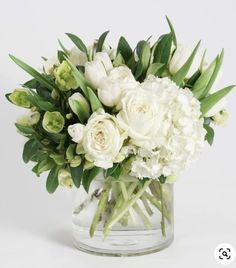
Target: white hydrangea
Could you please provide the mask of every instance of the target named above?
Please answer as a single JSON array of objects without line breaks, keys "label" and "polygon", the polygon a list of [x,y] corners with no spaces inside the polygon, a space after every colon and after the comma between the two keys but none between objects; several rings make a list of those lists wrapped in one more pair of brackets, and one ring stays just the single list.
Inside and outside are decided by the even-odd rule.
[{"label": "white hydrangea", "polygon": [[131,175],[141,178],[146,177],[156,179],[161,175],[168,176],[178,175],[187,165],[199,155],[204,145],[204,139],[206,131],[203,127],[203,119],[201,119],[200,105],[199,101],[195,98],[190,90],[186,88],[182,89],[180,88],[168,78],[158,78],[150,75],[140,86],[145,90],[155,92],[156,98],[156,106],[165,107],[164,117],[162,115],[162,124],[158,125],[160,129],[159,131],[154,130],[157,126],[153,125],[153,131],[160,134],[156,137],[158,146],[153,149],[138,148],[136,158],[133,162],[131,168]]}]

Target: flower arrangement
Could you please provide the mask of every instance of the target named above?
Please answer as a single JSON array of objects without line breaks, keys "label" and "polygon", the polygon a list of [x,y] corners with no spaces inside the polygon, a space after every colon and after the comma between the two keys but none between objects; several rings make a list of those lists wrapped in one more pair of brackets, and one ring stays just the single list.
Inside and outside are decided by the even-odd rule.
[{"label": "flower arrangement", "polygon": [[[118,223],[123,224],[134,217],[132,209],[142,219],[146,228],[150,228],[151,206],[159,210],[162,216],[161,229],[165,237],[165,220],[171,221],[163,200],[163,185],[173,183],[187,165],[199,156],[206,141],[211,145],[214,137],[214,124],[223,124],[227,118],[225,107],[225,97],[235,86],[229,86],[219,90],[215,90],[215,82],[223,60],[223,50],[209,65],[205,59],[205,52],[201,57],[198,51],[200,41],[192,51],[178,44],[173,26],[167,18],[170,32],[161,36],[156,42],[152,43],[150,39],[139,41],[133,50],[125,38],[121,37],[115,50],[104,42],[108,32],[104,33],[88,48],[79,37],[70,33],[66,34],[76,46],[69,51],[59,40],[60,48],[55,57],[48,59],[44,58],[43,71],[39,72],[10,54],[11,59],[34,78],[6,96],[9,101],[18,106],[28,109],[28,113],[17,120],[16,128],[27,140],[24,146],[23,159],[25,163],[32,161],[36,163],[32,171],[38,175],[49,170],[46,184],[47,192],[52,193],[60,186],[83,188],[88,192],[92,181],[102,174],[104,185],[103,189],[96,197],[98,201],[96,211],[91,221],[90,236],[93,236],[100,221],[104,218],[103,232],[106,237],[114,225]],[[141,199],[144,205],[141,209],[137,204]],[[113,185],[113,181],[118,182],[115,191]]]}]

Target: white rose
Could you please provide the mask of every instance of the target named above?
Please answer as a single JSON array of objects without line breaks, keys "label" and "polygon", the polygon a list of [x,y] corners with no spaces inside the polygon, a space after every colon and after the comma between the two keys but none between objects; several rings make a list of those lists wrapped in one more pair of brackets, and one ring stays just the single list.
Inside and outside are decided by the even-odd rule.
[{"label": "white rose", "polygon": [[85,63],[85,77],[86,79],[94,89],[97,89],[99,86],[103,78],[105,78],[107,75],[106,70],[102,62],[98,60],[94,61],[88,62]]},{"label": "white rose", "polygon": [[109,55],[105,52],[99,52],[95,54],[94,58],[95,62],[96,60],[101,62],[104,65],[105,69],[107,72],[111,70],[113,67],[111,60],[109,57]]},{"label": "white rose", "polygon": [[123,138],[117,125],[116,118],[106,113],[102,110],[94,113],[90,118],[84,130],[83,145],[84,150],[86,159],[92,162],[97,166],[107,169],[113,166],[113,163],[121,148],[123,143],[124,138]]},{"label": "white rose", "polygon": [[75,143],[80,143],[82,141],[84,133],[84,130],[85,126],[83,124],[77,123],[73,125],[70,125],[68,128],[68,132],[72,139],[72,141],[77,142]]},{"label": "white rose", "polygon": [[48,59],[44,62],[43,67],[45,73],[49,75],[50,74],[52,74],[54,68],[60,64],[60,63],[57,56],[55,56],[53,57]]},{"label": "white rose", "polygon": [[162,110],[162,107],[158,106],[158,100],[154,92],[150,91],[143,90],[140,86],[136,88],[128,91],[122,99],[121,102],[121,111],[118,113],[117,118],[118,123],[121,129],[125,130],[130,137],[132,143],[138,146],[149,149],[154,149],[157,145],[157,140],[156,138],[158,134],[157,132],[160,128],[163,118],[164,114]]},{"label": "white rose", "polygon": [[[179,70],[185,63],[191,54],[192,52],[192,50],[183,46],[179,44],[177,47],[176,51],[175,51],[173,56],[170,61],[169,66],[169,70],[172,75],[173,75],[179,71]],[[200,66],[201,62],[201,57],[197,54],[196,54],[192,64],[185,78],[188,79],[197,71]]]},{"label": "white rose", "polygon": [[80,50],[76,47],[74,47],[70,50],[69,51],[69,60],[76,66],[84,66],[85,64],[88,60],[86,54]]},{"label": "white rose", "polygon": [[98,96],[102,103],[110,108],[119,104],[124,92],[132,88],[135,88],[138,84],[129,68],[125,66],[119,66],[121,67],[114,68],[110,71],[107,77],[102,80],[100,85],[98,89]]}]

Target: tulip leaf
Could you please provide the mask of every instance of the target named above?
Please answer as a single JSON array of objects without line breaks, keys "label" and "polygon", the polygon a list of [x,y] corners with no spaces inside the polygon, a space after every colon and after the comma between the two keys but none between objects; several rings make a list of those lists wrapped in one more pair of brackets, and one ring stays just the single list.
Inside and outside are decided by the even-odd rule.
[{"label": "tulip leaf", "polygon": [[87,192],[89,191],[90,185],[93,180],[102,170],[100,167],[94,167],[88,170],[84,170],[83,174],[82,183],[85,190]]},{"label": "tulip leaf", "polygon": [[38,164],[37,173],[42,173],[48,170],[51,170],[55,165],[54,161],[50,158],[48,158],[43,160]]},{"label": "tulip leaf", "polygon": [[90,113],[83,108],[83,107],[78,101],[71,99],[69,102],[71,107],[73,107],[73,111],[78,117],[81,123],[85,123],[90,116]]},{"label": "tulip leaf", "polygon": [[136,50],[139,60],[137,66],[136,72],[135,73],[135,77],[136,79],[140,77],[142,74],[146,72],[149,65],[151,54],[151,49],[149,43],[143,40],[137,44]]},{"label": "tulip leaf", "polygon": [[197,45],[194,49],[190,56],[185,63],[176,73],[172,78],[172,79],[176,84],[176,85],[180,86],[188,72],[193,62],[195,56],[199,47],[200,43],[200,40]]},{"label": "tulip leaf", "polygon": [[164,71],[165,64],[159,63],[154,63],[150,65],[147,71],[147,75],[145,76],[151,75],[155,75],[153,76],[159,75],[157,74],[161,71],[159,70]]},{"label": "tulip leaf", "polygon": [[78,166],[76,167],[70,167],[71,174],[74,185],[78,188],[80,187],[83,176],[84,171],[83,170],[84,165],[83,162]]},{"label": "tulip leaf", "polygon": [[58,50],[57,55],[59,62],[62,63],[65,59],[66,61],[66,59],[68,56],[64,51]]},{"label": "tulip leaf", "polygon": [[27,135],[35,133],[35,130],[31,127],[26,126],[16,123],[15,124],[16,128],[22,133]]},{"label": "tulip leaf", "polygon": [[235,86],[236,85],[233,85],[226,87],[208,96],[201,101],[201,111],[203,116],[218,102],[230,92]]},{"label": "tulip leaf", "polygon": [[66,158],[69,162],[70,161],[74,158],[75,154],[75,152],[76,144],[70,144],[67,149],[66,152]]},{"label": "tulip leaf", "polygon": [[120,52],[121,55],[125,61],[126,63],[131,57],[133,52],[132,49],[126,39],[122,36],[122,38],[121,36],[118,43],[117,52],[117,56],[118,56]]},{"label": "tulip leaf", "polygon": [[204,127],[207,132],[205,136],[205,141],[206,139],[210,146],[211,144],[212,146],[214,139],[214,129],[208,125],[206,124],[204,124]]},{"label": "tulip leaf", "polygon": [[113,165],[114,166],[106,170],[104,170],[104,177],[106,178],[110,176],[115,179],[118,179],[122,171],[122,168],[120,164],[118,163],[117,163]]},{"label": "tulip leaf", "polygon": [[19,59],[13,56],[14,55],[9,55],[12,60],[20,67],[28,73],[33,77],[40,83],[52,91],[53,89],[57,88],[55,84],[47,79],[47,78],[31,67],[30,66]]},{"label": "tulip leaf", "polygon": [[58,179],[58,174],[60,167],[58,166],[56,166],[52,168],[49,173],[47,179],[46,183],[46,187],[47,191],[51,194],[54,193],[57,188],[59,184]]},{"label": "tulip leaf", "polygon": [[110,31],[107,31],[105,32],[100,36],[96,45],[96,52],[101,52],[103,48],[103,45],[107,35],[109,32]]},{"label": "tulip leaf", "polygon": [[119,52],[113,62],[113,66],[116,67],[121,66],[121,65],[125,64],[125,61],[123,57],[120,52]]},{"label": "tulip leaf", "polygon": [[169,18],[166,16],[167,21],[172,34],[173,40],[174,45],[177,47],[177,40],[176,36],[175,31],[171,22]]},{"label": "tulip leaf", "polygon": [[66,33],[66,34],[76,46],[77,48],[86,54],[88,54],[87,48],[85,44],[83,42],[79,37],[71,33]]},{"label": "tulip leaf", "polygon": [[101,103],[96,95],[93,90],[89,87],[87,87],[88,95],[89,95],[89,99],[92,111],[94,112],[100,108],[104,108],[103,107]]},{"label": "tulip leaf", "polygon": [[162,36],[159,40],[155,48],[153,56],[154,56],[154,58],[153,62],[167,64],[169,60],[170,56],[172,43],[173,39],[173,37],[172,33],[170,33]]},{"label": "tulip leaf", "polygon": [[25,163],[28,163],[31,159],[37,152],[39,148],[40,145],[39,144],[36,140],[32,139],[31,139],[27,141],[24,146],[23,153],[23,159]]},{"label": "tulip leaf", "polygon": [[46,101],[36,93],[32,90],[30,90],[31,94],[29,94],[28,98],[32,105],[33,105],[37,107],[43,111],[47,111],[52,112],[57,110],[57,109],[51,102],[47,101]]},{"label": "tulip leaf", "polygon": [[59,39],[58,38],[58,42],[60,46],[64,52],[68,57],[69,53],[68,51]]}]

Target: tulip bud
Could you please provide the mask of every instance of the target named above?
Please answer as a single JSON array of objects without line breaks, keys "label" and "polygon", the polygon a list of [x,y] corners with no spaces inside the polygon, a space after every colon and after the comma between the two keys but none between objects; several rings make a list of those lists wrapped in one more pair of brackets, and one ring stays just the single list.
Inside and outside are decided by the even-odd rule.
[{"label": "tulip bud", "polygon": [[49,75],[52,75],[53,73],[54,68],[58,66],[60,63],[57,56],[54,56],[54,57],[47,59],[44,63],[43,68],[45,73]]},{"label": "tulip bud", "polygon": [[56,81],[55,79],[56,86],[57,85],[61,91],[67,91],[71,89],[76,89],[78,86],[78,84],[75,79],[72,73],[72,70],[68,63],[65,61],[63,61],[54,71],[53,73],[55,77]]},{"label": "tulip bud", "polygon": [[84,65],[88,60],[86,54],[80,50],[76,47],[74,47],[70,50],[69,51],[69,58],[70,62],[71,62],[76,66],[84,66]]},{"label": "tulip bud", "polygon": [[216,125],[225,125],[228,119],[228,115],[229,116],[226,110],[223,110],[221,111],[215,115],[213,116],[213,120]]},{"label": "tulip bud", "polygon": [[25,89],[15,89],[8,97],[11,102],[16,105],[22,107],[26,108],[30,108],[31,106],[30,102],[28,98],[29,94],[30,94],[29,90]]},{"label": "tulip bud", "polygon": [[68,132],[70,136],[71,136],[73,141],[77,143],[81,143],[82,139],[83,139],[84,131],[85,126],[79,123],[75,123],[77,124],[71,125],[68,127]]},{"label": "tulip bud", "polygon": [[59,185],[61,185],[63,187],[67,187],[71,188],[73,185],[73,181],[71,175],[71,173],[66,169],[60,169],[58,173],[58,177]]},{"label": "tulip bud", "polygon": [[85,122],[90,116],[90,107],[88,103],[81,93],[77,92],[78,93],[74,93],[68,100],[70,107],[72,110],[78,117],[81,122]]},{"label": "tulip bud", "polygon": [[47,111],[44,115],[42,123],[43,127],[47,132],[52,133],[56,133],[54,134],[61,132],[62,128],[63,129],[65,122],[64,118],[61,114],[60,112],[49,112]]},{"label": "tulip bud", "polygon": [[17,119],[17,123],[24,126],[29,127],[33,126],[33,125],[37,124],[40,118],[40,113],[36,111],[37,112],[31,112],[31,111],[26,114],[22,116],[21,116]]},{"label": "tulip bud", "polygon": [[109,57],[109,55],[105,52],[99,52],[95,54],[94,59],[96,61],[100,61],[103,65],[105,68],[105,69],[107,72],[111,70],[113,67],[111,60]]}]

